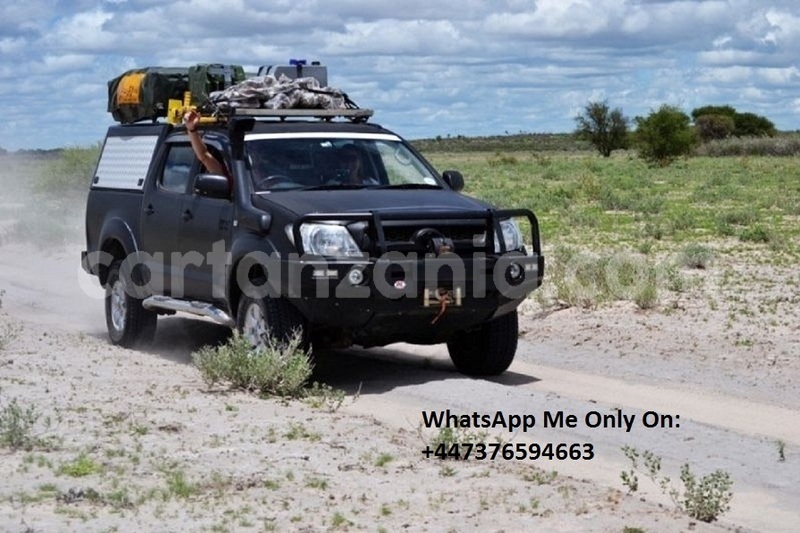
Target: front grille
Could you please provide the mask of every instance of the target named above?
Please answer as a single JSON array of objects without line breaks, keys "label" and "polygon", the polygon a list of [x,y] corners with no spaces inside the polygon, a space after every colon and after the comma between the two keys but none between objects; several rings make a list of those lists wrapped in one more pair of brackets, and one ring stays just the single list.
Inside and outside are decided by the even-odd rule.
[{"label": "front grille", "polygon": [[[469,256],[476,252],[486,252],[485,236],[486,232],[486,225],[482,220],[478,223],[453,221],[449,223],[436,222],[431,224],[424,221],[405,221],[401,223],[393,222],[384,222],[383,231],[387,252],[416,253],[421,256],[430,251],[425,240],[419,237],[421,233],[438,236],[453,241],[453,252],[463,257]],[[371,255],[378,255],[381,251],[378,247],[378,237],[375,228],[369,228],[369,240],[372,245],[369,250]]]}]

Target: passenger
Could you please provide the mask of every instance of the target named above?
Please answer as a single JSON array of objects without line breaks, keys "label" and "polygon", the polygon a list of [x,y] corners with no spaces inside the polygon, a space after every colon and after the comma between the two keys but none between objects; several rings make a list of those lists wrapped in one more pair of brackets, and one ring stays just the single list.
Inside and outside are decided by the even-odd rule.
[{"label": "passenger", "polygon": [[191,110],[185,114],[183,120],[194,152],[197,158],[205,168],[208,173],[225,176],[228,180],[232,189],[233,181],[232,177],[224,163],[214,155],[206,144],[202,140],[197,130],[201,117],[199,113],[195,110]]}]

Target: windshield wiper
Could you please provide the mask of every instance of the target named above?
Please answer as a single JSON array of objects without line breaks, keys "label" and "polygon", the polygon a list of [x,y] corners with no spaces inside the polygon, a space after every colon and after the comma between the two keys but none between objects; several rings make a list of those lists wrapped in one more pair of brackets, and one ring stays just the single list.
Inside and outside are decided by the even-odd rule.
[{"label": "windshield wiper", "polygon": [[443,188],[439,185],[423,183],[402,183],[398,184],[388,185],[383,185],[372,188],[381,189],[439,189]]}]

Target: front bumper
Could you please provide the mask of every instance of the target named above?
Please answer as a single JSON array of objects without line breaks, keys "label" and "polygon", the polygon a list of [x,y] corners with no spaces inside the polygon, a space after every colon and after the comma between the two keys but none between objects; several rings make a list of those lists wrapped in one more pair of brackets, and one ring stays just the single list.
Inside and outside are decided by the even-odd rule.
[{"label": "front bumper", "polygon": [[540,255],[527,256],[519,253],[509,253],[502,256],[463,258],[456,256],[425,257],[420,259],[382,259],[364,262],[286,261],[283,266],[289,271],[285,279],[294,281],[276,289],[289,298],[314,327],[342,329],[350,331],[355,342],[364,345],[381,345],[399,341],[426,344],[444,342],[458,332],[482,324],[491,319],[515,310],[528,294],[541,285],[545,259]]}]

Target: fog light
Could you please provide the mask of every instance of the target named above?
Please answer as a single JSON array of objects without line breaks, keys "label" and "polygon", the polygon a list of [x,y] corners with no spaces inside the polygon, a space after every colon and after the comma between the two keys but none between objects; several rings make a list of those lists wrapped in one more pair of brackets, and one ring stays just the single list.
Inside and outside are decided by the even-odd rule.
[{"label": "fog light", "polygon": [[519,281],[522,277],[524,270],[519,264],[515,263],[511,263],[507,270],[507,275],[511,281]]},{"label": "fog light", "polygon": [[362,270],[356,269],[352,269],[348,274],[348,279],[351,285],[360,285],[364,280],[364,275]]}]

